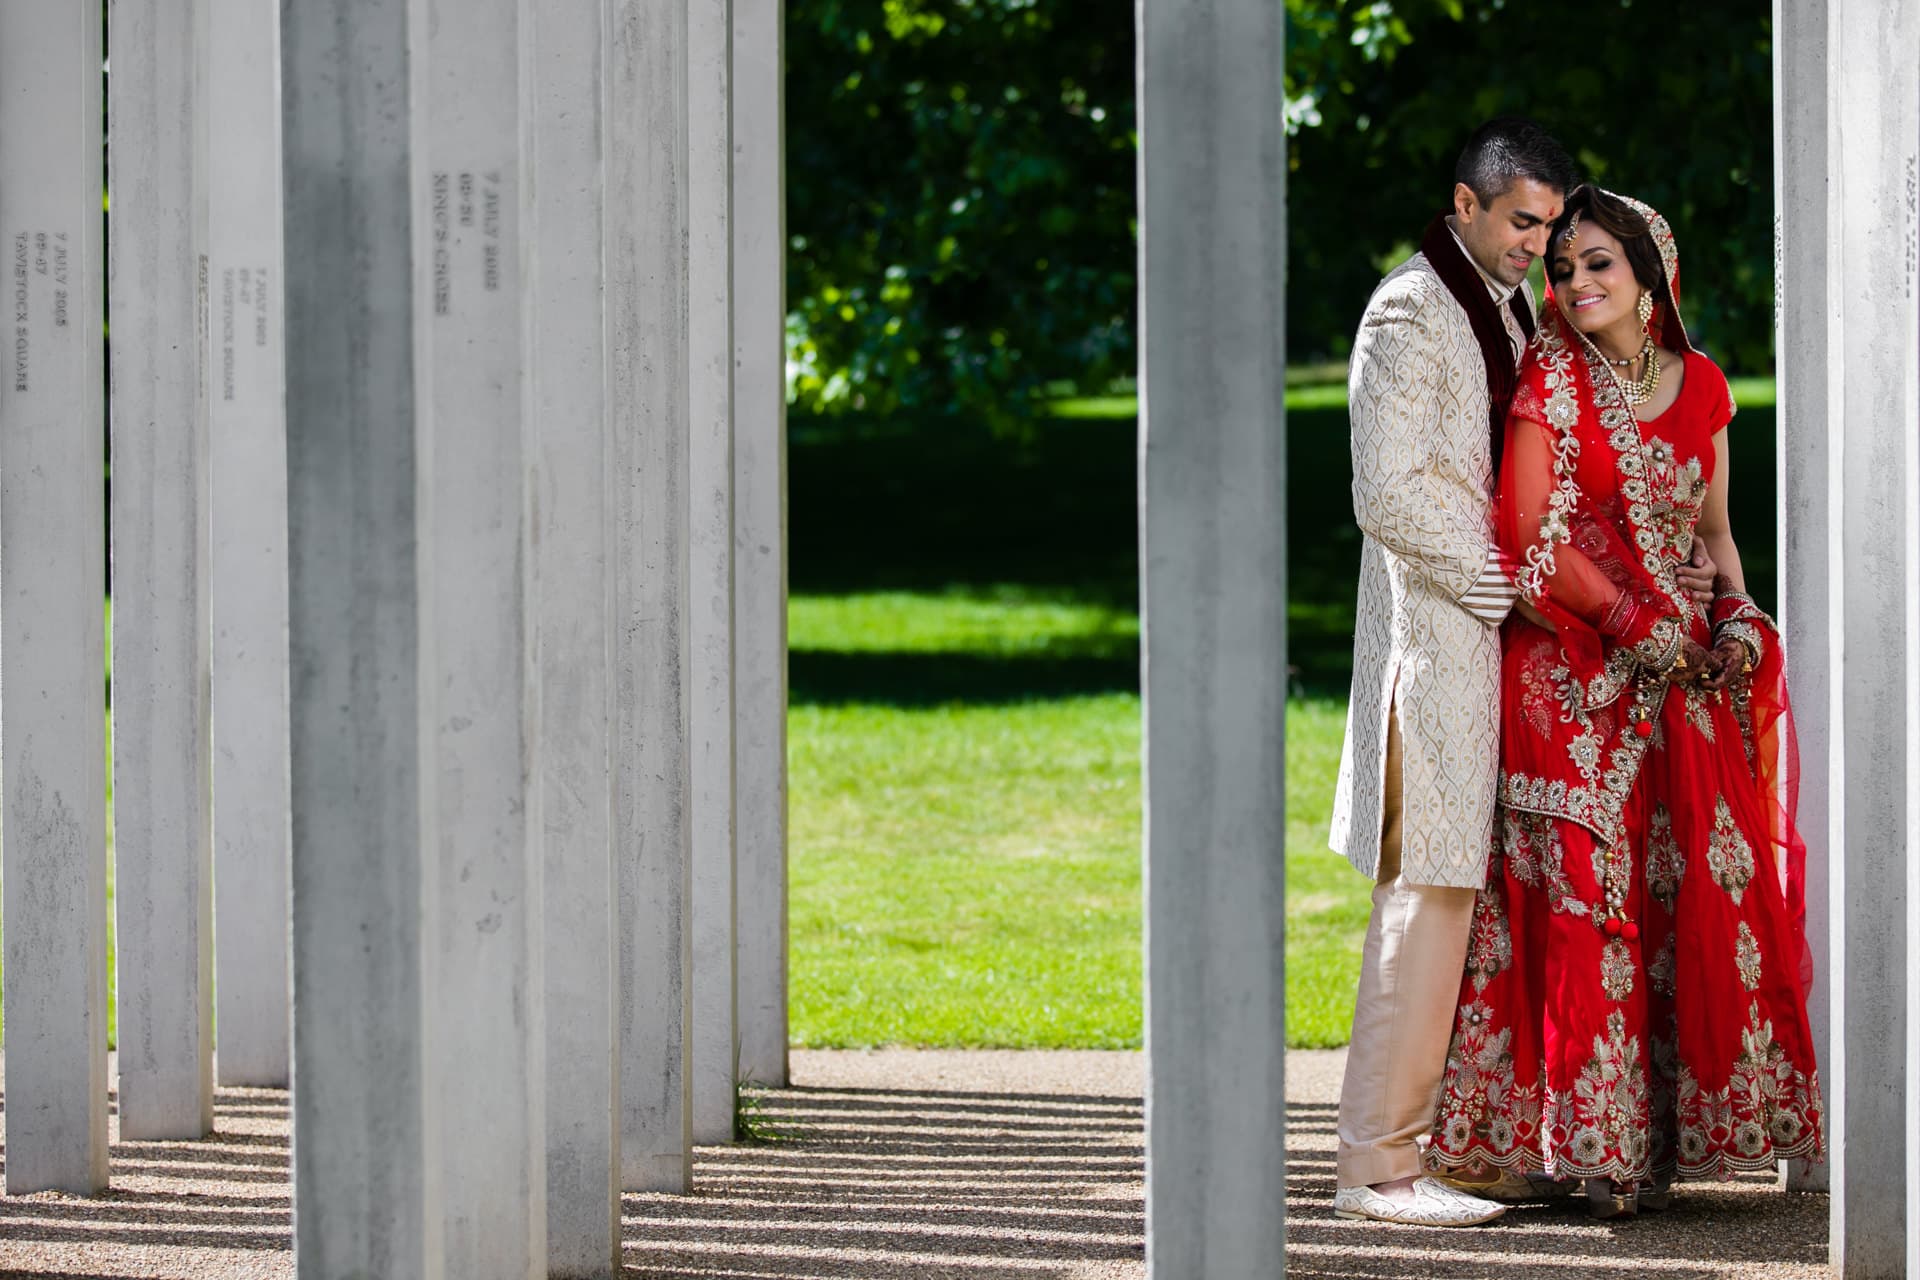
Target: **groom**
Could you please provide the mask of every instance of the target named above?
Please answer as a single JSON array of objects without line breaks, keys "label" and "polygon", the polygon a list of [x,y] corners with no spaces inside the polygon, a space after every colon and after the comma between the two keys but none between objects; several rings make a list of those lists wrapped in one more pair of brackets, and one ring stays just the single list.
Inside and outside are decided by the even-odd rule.
[{"label": "groom", "polygon": [[[1521,356],[1537,317],[1525,280],[1575,180],[1574,164],[1560,143],[1529,120],[1501,117],[1477,128],[1457,160],[1451,211],[1433,219],[1417,253],[1378,285],[1362,318],[1349,369],[1354,508],[1363,537],[1351,699],[1329,843],[1375,882],[1338,1121],[1336,1215],[1424,1225],[1464,1226],[1487,1222],[1536,1187],[1516,1174],[1489,1183],[1480,1196],[1421,1173],[1417,1138],[1428,1130],[1445,1066],[1476,892],[1483,883],[1493,830],[1499,743],[1499,627],[1517,598],[1493,546],[1492,489],[1498,450]],[[1681,567],[1686,586],[1710,590],[1711,569]]]}]

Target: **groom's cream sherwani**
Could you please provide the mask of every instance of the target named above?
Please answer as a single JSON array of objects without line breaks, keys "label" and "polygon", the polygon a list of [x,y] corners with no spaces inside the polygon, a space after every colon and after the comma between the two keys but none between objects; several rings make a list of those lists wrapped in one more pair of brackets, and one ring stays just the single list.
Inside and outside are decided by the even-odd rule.
[{"label": "groom's cream sherwani", "polygon": [[[1350,374],[1354,509],[1363,537],[1351,698],[1330,842],[1375,882],[1338,1122],[1337,1183],[1343,1187],[1382,1184],[1419,1173],[1418,1139],[1430,1126],[1452,1028],[1475,892],[1483,882],[1491,843],[1498,762],[1499,624],[1514,597],[1493,552],[1490,394],[1486,358],[1464,307],[1423,251],[1388,275],[1370,299],[1356,339]],[[1496,307],[1516,364],[1524,341],[1506,289],[1474,267],[1489,307]],[[1455,237],[1430,238],[1430,251],[1467,253]]]},{"label": "groom's cream sherwani", "polygon": [[1389,715],[1397,701],[1402,758],[1401,875],[1414,884],[1476,888],[1483,882],[1491,837],[1498,754],[1499,635],[1492,621],[1505,612],[1504,603],[1488,617],[1470,611],[1490,593],[1492,531],[1489,396],[1482,353],[1465,312],[1421,253],[1384,278],[1368,305],[1357,336],[1350,374],[1354,509],[1363,537],[1350,705],[1329,842],[1367,876],[1376,875],[1380,855]]}]

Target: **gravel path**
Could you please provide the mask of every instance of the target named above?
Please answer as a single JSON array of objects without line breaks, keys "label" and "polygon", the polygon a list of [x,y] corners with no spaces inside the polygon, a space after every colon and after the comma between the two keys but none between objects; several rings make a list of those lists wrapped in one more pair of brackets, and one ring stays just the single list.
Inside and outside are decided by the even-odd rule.
[{"label": "gravel path", "polygon": [[[766,1094],[757,1116],[779,1139],[764,1145],[700,1149],[695,1196],[625,1196],[625,1275],[663,1280],[823,1280],[835,1278],[1006,1280],[1144,1280],[1141,1059],[1133,1053],[889,1052],[794,1052],[794,1087]],[[1639,1272],[1651,1277],[1810,1280],[1825,1276],[1827,1198],[1782,1195],[1768,1178],[1687,1186],[1670,1213],[1611,1225],[1589,1222],[1574,1205],[1526,1207],[1485,1230],[1443,1231],[1343,1222],[1331,1218],[1333,1114],[1343,1056],[1338,1051],[1290,1055],[1289,1274],[1306,1277],[1580,1277]],[[129,1277],[204,1280],[291,1278],[287,1096],[273,1091],[219,1090],[217,1134],[201,1143],[113,1143],[114,1190],[92,1201],[53,1194],[0,1198],[0,1278]]]}]

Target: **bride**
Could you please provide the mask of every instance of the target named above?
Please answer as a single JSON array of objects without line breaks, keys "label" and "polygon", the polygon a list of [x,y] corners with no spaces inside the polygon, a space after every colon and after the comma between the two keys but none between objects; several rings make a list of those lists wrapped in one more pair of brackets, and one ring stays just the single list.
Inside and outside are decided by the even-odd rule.
[{"label": "bride", "polygon": [[[1811,973],[1804,937],[1804,849],[1793,827],[1794,749],[1778,630],[1748,594],[1727,519],[1729,388],[1721,370],[1691,347],[1680,317],[1678,255],[1666,221],[1639,202],[1586,186],[1571,195],[1549,241],[1550,300],[1508,417],[1497,528],[1526,606],[1503,630],[1500,814],[1487,884],[1478,896],[1453,1040],[1427,1161],[1440,1170],[1498,1169],[1508,1190],[1526,1175],[1586,1179],[1590,1206],[1599,1217],[1665,1207],[1671,1179],[1717,1177],[1820,1154],[1822,1106],[1804,1000]],[[1697,531],[1721,571],[1710,610],[1694,603],[1674,579]]]}]

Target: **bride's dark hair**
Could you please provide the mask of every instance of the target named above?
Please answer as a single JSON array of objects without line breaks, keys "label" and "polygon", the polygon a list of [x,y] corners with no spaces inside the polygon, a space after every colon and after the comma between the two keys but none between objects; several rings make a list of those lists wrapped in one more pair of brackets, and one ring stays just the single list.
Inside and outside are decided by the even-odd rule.
[{"label": "bride's dark hair", "polygon": [[1579,215],[1582,229],[1590,225],[1597,225],[1618,240],[1637,281],[1660,297],[1664,291],[1664,273],[1660,256],[1646,219],[1627,203],[1590,184],[1582,184],[1569,195],[1561,215],[1553,223],[1550,230],[1547,269],[1551,281],[1554,258],[1574,217]]}]

